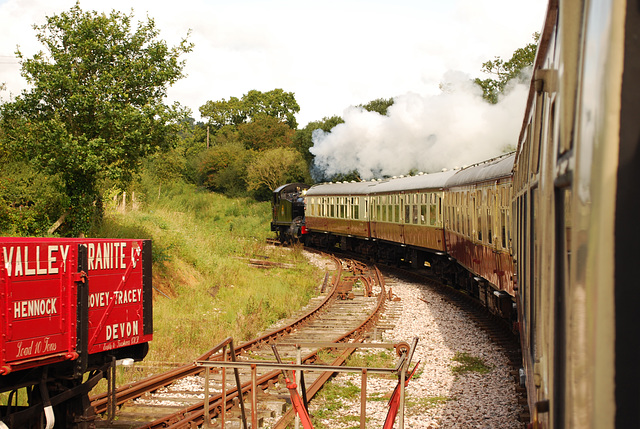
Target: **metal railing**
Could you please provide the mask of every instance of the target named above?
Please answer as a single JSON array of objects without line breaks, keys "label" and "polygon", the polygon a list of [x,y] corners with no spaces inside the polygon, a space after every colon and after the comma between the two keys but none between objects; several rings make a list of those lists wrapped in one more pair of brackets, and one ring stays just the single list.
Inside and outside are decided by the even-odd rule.
[{"label": "metal railing", "polygon": [[[325,379],[336,373],[361,373],[361,404],[360,427],[365,429],[366,415],[366,390],[368,374],[397,374],[399,378],[399,383],[394,393],[398,398],[390,400],[390,413],[387,418],[392,424],[397,412],[399,416],[399,428],[404,429],[404,413],[405,391],[410,363],[418,341],[416,336],[410,346],[406,343],[348,343],[312,342],[280,343],[277,347],[294,347],[297,351],[297,364],[290,363],[255,361],[236,361],[233,346],[233,341],[225,340],[223,348],[224,361],[197,361],[196,365],[205,368],[204,391],[204,408],[205,412],[204,427],[211,427],[211,414],[207,415],[207,410],[211,410],[210,401],[210,370],[219,368],[223,370],[221,384],[222,398],[219,405],[221,429],[225,428],[225,412],[227,408],[227,392],[226,369],[231,367],[234,371],[236,386],[233,390],[240,403],[242,421],[245,429],[248,427],[242,395],[236,395],[242,388],[239,376],[239,369],[251,370],[251,423],[253,428],[257,428],[257,409],[258,369],[287,372],[296,371],[295,378],[286,374],[284,378],[295,380],[295,385],[304,386],[304,371],[321,372],[326,375]],[[397,364],[392,368],[375,368],[334,365],[310,364],[301,364],[301,350],[303,348],[347,349],[372,348],[395,349],[399,357]],[[228,345],[231,353],[225,353]],[[226,360],[228,355],[232,357],[231,361]],[[302,390],[302,395],[306,398],[306,392]],[[303,421],[304,428],[310,427]],[[272,346],[276,355],[278,351]],[[296,418],[296,429],[299,422]],[[301,410],[295,409],[299,415]]]}]

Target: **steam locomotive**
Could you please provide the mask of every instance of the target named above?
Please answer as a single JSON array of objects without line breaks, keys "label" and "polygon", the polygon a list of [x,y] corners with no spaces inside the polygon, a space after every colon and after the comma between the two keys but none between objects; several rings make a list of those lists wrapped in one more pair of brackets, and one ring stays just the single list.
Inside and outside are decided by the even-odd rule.
[{"label": "steam locomotive", "polygon": [[520,338],[523,355],[523,381],[527,388],[532,428],[640,428],[640,368],[635,357],[640,347],[637,275],[636,268],[640,230],[636,225],[640,192],[640,121],[636,118],[640,108],[640,10],[636,2],[595,0],[585,2],[550,0],[535,61],[525,114],[515,153],[456,171],[368,182],[320,184],[307,189],[304,198],[305,221],[297,220],[306,243],[319,246],[338,246],[377,259],[421,267],[428,266],[452,284],[483,300],[492,311],[512,320]]},{"label": "steam locomotive", "polygon": [[153,335],[151,249],[151,240],[108,239],[17,238],[0,237],[0,313],[2,317],[2,329],[0,363],[0,391],[5,399],[0,407],[0,427],[62,427],[91,428],[95,415],[87,394],[107,373],[116,360],[127,358],[138,360],[144,359]]}]

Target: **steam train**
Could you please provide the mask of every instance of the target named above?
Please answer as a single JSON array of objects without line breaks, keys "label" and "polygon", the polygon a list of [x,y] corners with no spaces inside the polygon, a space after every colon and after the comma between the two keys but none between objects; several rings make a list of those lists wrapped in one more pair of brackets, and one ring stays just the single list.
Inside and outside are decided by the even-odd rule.
[{"label": "steam train", "polygon": [[[304,222],[271,224],[280,236],[292,231],[311,245],[344,247],[376,259],[429,267],[452,284],[483,300],[492,311],[516,322],[522,348],[524,377],[533,428],[640,428],[640,367],[637,363],[640,289],[637,285],[640,228],[636,227],[640,192],[640,46],[640,9],[637,2],[595,0],[587,2],[550,0],[540,38],[524,118],[515,153],[456,171],[368,182],[320,184],[285,202],[300,206],[299,196],[304,194]],[[274,194],[274,210],[282,201]]]},{"label": "steam train", "polygon": [[153,333],[151,251],[151,240],[108,239],[17,238],[0,237],[0,312],[2,319],[0,366],[0,389],[3,399],[0,409],[0,428],[45,427],[91,428],[95,415],[87,394],[105,375],[116,361],[125,358],[140,360],[146,356]]}]

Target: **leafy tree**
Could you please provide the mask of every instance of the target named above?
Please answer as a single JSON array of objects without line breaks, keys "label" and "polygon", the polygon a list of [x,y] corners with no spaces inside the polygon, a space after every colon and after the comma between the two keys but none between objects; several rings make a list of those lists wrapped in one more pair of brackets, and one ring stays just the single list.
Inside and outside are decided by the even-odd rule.
[{"label": "leafy tree", "polygon": [[262,196],[269,195],[265,190],[272,191],[282,184],[292,182],[307,182],[310,180],[306,163],[299,152],[290,148],[279,147],[266,150],[257,155],[248,167],[247,172],[247,181],[249,190],[258,191]]},{"label": "leafy tree", "polygon": [[539,33],[534,33],[533,38],[535,43],[529,43],[523,48],[517,49],[509,60],[505,61],[498,56],[493,59],[482,64],[482,72],[496,76],[496,79],[491,78],[483,79],[476,78],[474,82],[483,88],[483,98],[494,104],[497,103],[499,94],[503,93],[508,82],[521,76],[521,71],[527,67],[533,65],[537,49],[537,45],[540,35]]},{"label": "leafy tree", "polygon": [[3,149],[22,154],[36,166],[49,174],[60,174],[69,203],[69,233],[74,235],[88,231],[92,221],[99,219],[100,213],[93,208],[101,200],[97,182],[104,176],[126,184],[138,168],[142,158],[159,150],[173,146],[181,119],[187,114],[179,105],[167,106],[162,103],[168,87],[182,77],[184,62],[178,58],[193,48],[185,38],[178,46],[171,48],[163,41],[158,39],[158,31],[152,18],[132,29],[132,16],[113,11],[109,15],[82,11],[77,2],[69,11],[48,18],[44,25],[34,27],[39,41],[45,46],[47,53],[41,51],[27,60],[18,49],[23,75],[33,87],[0,107],[0,125],[6,133]]},{"label": "leafy tree", "polygon": [[338,173],[333,176],[323,179],[323,181],[340,182],[349,182],[354,181],[359,182],[362,180],[357,170],[353,170],[348,173]]},{"label": "leafy tree", "polygon": [[238,126],[242,124],[251,122],[261,115],[267,115],[286,123],[291,129],[297,129],[297,123],[294,116],[301,109],[295,99],[294,93],[286,92],[281,89],[275,89],[264,93],[256,90],[251,90],[240,99],[231,96],[228,101],[224,99],[217,101],[208,101],[199,108],[202,117],[208,119],[209,124],[217,130],[227,125]]},{"label": "leafy tree", "polygon": [[364,105],[359,106],[370,112],[376,112],[383,116],[387,114],[388,108],[394,104],[394,98],[385,99],[380,97],[379,99],[373,100],[368,103]]},{"label": "leafy tree", "polygon": [[238,128],[238,133],[240,141],[244,144],[245,148],[259,151],[279,147],[288,147],[292,145],[294,131],[285,123],[275,117],[264,114],[258,114],[250,123],[241,124]]},{"label": "leafy tree", "polygon": [[340,116],[333,116],[331,117],[326,117],[319,121],[310,122],[302,129],[296,131],[293,140],[293,147],[301,153],[308,165],[311,165],[313,161],[313,155],[308,151],[313,145],[313,131],[320,129],[325,132],[329,132],[337,125],[345,122]]},{"label": "leafy tree", "polygon": [[206,125],[201,122],[196,122],[193,118],[189,118],[182,123],[182,128],[178,135],[178,140],[174,149],[169,152],[174,152],[174,158],[177,162],[179,157],[183,159],[179,161],[182,165],[181,174],[183,179],[192,184],[196,184],[198,180],[198,172],[197,170],[200,160],[201,153],[207,148],[207,132]]},{"label": "leafy tree", "polygon": [[214,146],[201,154],[201,161],[199,169],[200,173],[200,184],[212,191],[221,192],[230,196],[239,196],[245,194],[247,189],[247,167],[253,158],[255,152],[245,149],[239,142]]},{"label": "leafy tree", "polygon": [[147,158],[146,169],[154,175],[159,183],[168,183],[172,181],[186,179],[187,159],[181,151],[177,148],[160,153],[157,153]]},{"label": "leafy tree", "polygon": [[247,120],[247,111],[246,113],[244,102],[236,97],[231,97],[228,101],[224,99],[217,101],[207,101],[204,105],[199,108],[202,118],[208,118],[208,123],[217,130],[227,125],[239,125],[243,123]]},{"label": "leafy tree", "polygon": [[28,163],[5,159],[0,165],[0,235],[45,235],[57,217],[56,213],[61,213],[68,203],[68,199],[64,194],[60,175],[50,175],[32,168]]},{"label": "leafy tree", "polygon": [[275,89],[265,93],[255,90],[249,91],[243,98],[248,118],[256,118],[257,115],[264,114],[276,118],[285,123],[292,129],[297,129],[297,123],[294,115],[299,112],[300,108],[295,99],[294,93],[290,92],[285,92],[281,89]]}]

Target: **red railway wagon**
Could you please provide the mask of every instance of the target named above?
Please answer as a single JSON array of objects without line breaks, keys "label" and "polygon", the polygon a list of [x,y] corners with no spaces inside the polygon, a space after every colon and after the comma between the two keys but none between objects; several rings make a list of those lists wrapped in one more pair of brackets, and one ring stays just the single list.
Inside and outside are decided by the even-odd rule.
[{"label": "red railway wagon", "polygon": [[[49,424],[55,418],[61,426],[75,426],[76,421],[86,420],[88,414],[86,394],[101,377],[93,377],[89,385],[83,383],[82,376],[87,370],[104,373],[113,360],[124,358],[142,359],[146,354],[153,332],[152,315],[151,240],[112,239],[11,238],[0,238],[0,315],[2,319],[2,336],[0,340],[0,391],[14,391],[23,387],[40,389],[38,399],[28,407],[2,406],[1,420],[13,427],[22,424],[30,426],[43,419]],[[42,417],[40,410],[46,408],[46,403],[52,404],[55,416]],[[64,391],[72,391],[63,398],[54,399],[60,392],[60,380],[64,380]]]}]

